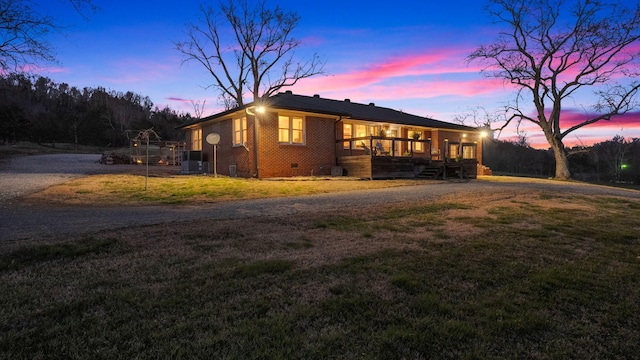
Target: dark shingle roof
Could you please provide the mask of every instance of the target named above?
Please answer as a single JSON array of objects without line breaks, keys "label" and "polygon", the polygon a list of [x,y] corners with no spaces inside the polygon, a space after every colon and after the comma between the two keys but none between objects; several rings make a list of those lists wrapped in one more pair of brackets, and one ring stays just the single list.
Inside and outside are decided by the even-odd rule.
[{"label": "dark shingle roof", "polygon": [[[446,122],[410,114],[404,112],[383,107],[376,106],[372,103],[368,104],[355,103],[348,100],[342,101],[322,98],[317,95],[311,96],[297,95],[288,91],[279,93],[267,99],[263,105],[269,108],[287,110],[317,113],[338,116],[360,120],[380,122],[384,122],[433,128],[438,128],[467,131],[478,130],[475,128]],[[200,122],[216,119],[245,108],[250,108],[256,106],[254,102],[241,107],[210,116],[199,121]]]}]

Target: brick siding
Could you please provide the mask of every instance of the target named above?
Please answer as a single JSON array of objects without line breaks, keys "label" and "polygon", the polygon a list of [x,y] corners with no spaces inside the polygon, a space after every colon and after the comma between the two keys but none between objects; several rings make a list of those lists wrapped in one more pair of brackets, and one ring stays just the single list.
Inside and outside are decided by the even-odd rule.
[{"label": "brick siding", "polygon": [[334,150],[335,134],[335,120],[331,118],[325,118],[309,116],[304,116],[305,126],[305,145],[289,144],[280,144],[278,140],[278,114],[272,113],[259,117],[259,153],[258,157],[259,177],[273,177],[309,176],[330,175],[332,166],[335,165],[335,154]]},{"label": "brick siding", "polygon": [[[258,168],[256,173],[256,159],[254,135],[255,118],[247,115],[247,137],[246,146],[233,146],[233,117],[212,123],[203,124],[203,146],[204,160],[209,162],[209,170],[213,174],[213,146],[205,142],[207,135],[213,132],[220,134],[221,140],[217,148],[217,174],[230,176],[230,167],[235,165],[237,177],[258,177],[262,178],[304,176],[322,176],[331,175],[332,166],[336,165],[337,157],[348,155],[349,151],[344,149],[342,143],[336,143],[336,139],[342,138],[343,124],[330,117],[304,116],[305,143],[301,145],[295,144],[281,144],[278,140],[278,113],[270,113],[258,116],[258,150],[257,162]],[[431,138],[435,159],[442,159],[446,151],[445,137],[449,142],[480,143],[474,134],[465,139],[460,132],[433,129],[422,133],[425,138]],[[362,149],[354,149],[350,155],[365,154]],[[481,147],[477,146],[477,159],[481,160]],[[399,136],[407,137],[406,129]],[[191,132],[187,132],[187,142]],[[428,148],[424,151],[428,157]],[[288,115],[285,111],[282,115]],[[407,151],[403,147],[401,151]]]},{"label": "brick siding", "polygon": [[[304,116],[305,128],[305,145],[280,144],[278,140],[278,114],[273,113],[258,116],[258,174],[260,178],[300,176],[319,176],[330,175],[332,166],[335,165],[335,119],[309,116]],[[221,139],[217,149],[217,174],[230,176],[230,166],[235,164],[237,177],[256,177],[254,129],[255,124],[253,116],[247,116],[247,138],[246,147],[233,145],[232,117],[212,124],[203,125],[203,138],[213,132],[220,134]],[[213,145],[203,143],[204,160],[209,162],[210,172],[213,173]]]}]

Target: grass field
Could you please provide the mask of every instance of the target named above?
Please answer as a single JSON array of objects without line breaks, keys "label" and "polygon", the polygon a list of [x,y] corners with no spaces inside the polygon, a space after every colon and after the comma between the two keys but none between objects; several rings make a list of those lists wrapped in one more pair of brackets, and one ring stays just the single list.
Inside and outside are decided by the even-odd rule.
[{"label": "grass field", "polygon": [[[336,178],[295,178],[276,180],[265,180],[204,176],[164,175],[147,178],[147,190],[145,190],[145,177],[141,175],[119,174],[95,175],[76,179],[47,189],[31,196],[28,200],[32,202],[77,205],[145,205],[168,204],[198,204],[250,199],[297,196],[358,190],[373,190],[383,188],[421,184],[425,184],[425,180],[392,180],[376,181]],[[442,181],[431,181],[428,183],[436,185]],[[163,169],[153,169],[159,171]]]},{"label": "grass field", "polygon": [[316,213],[298,217],[266,217],[249,220],[199,221],[114,230],[107,233],[0,244],[0,359],[153,359],[157,358],[258,359],[457,359],[523,358],[530,359],[631,359],[640,355],[640,201],[604,196],[580,196],[544,191],[524,191],[460,193],[427,203],[413,202],[375,212],[355,207],[340,213]]}]

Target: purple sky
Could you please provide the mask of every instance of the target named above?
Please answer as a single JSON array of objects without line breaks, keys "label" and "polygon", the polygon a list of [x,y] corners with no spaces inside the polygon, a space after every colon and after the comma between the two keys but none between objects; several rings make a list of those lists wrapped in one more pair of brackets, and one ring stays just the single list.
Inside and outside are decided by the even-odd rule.
[{"label": "purple sky", "polygon": [[[482,0],[436,1],[396,0],[392,2],[319,1],[267,0],[270,6],[277,4],[300,15],[302,20],[293,35],[303,43],[296,53],[303,58],[317,52],[326,62],[326,75],[304,80],[291,89],[294,93],[369,103],[450,122],[456,116],[478,107],[492,111],[514,98],[514,89],[496,80],[482,77],[479,64],[466,65],[465,57],[480,45],[492,42],[496,33],[482,9]],[[54,80],[82,88],[102,86],[110,90],[136,92],[151,98],[155,105],[193,113],[192,101],[206,101],[205,116],[222,110],[216,91],[203,88],[212,81],[201,65],[194,63],[182,64],[182,55],[175,50],[173,43],[185,39],[185,24],[197,21],[201,1],[147,1],[93,0],[100,10],[85,21],[59,1],[40,1],[45,11],[54,13],[71,26],[64,32],[51,38],[60,63],[35,71]],[[580,143],[587,145],[612,138],[616,134],[628,137],[640,137],[640,112],[582,129],[566,137],[565,145]],[[562,128],[586,115],[583,107],[588,105],[585,99],[573,98],[573,103],[564,105],[568,112]],[[530,144],[547,148],[542,132],[532,124],[526,123],[522,127]],[[511,139],[515,133],[515,126],[501,134],[500,139]]]}]

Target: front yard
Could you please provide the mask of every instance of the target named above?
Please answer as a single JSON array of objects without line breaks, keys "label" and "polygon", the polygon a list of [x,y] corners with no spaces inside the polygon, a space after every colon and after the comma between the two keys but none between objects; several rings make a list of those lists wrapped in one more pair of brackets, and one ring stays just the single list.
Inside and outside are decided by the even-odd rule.
[{"label": "front yard", "polygon": [[[354,207],[341,213],[315,213],[300,217],[261,217],[250,220],[191,221],[157,226],[146,226],[24,243],[0,243],[0,358],[17,359],[209,358],[214,359],[346,359],[635,358],[640,351],[640,201],[608,196],[580,196],[544,190],[502,191],[451,194],[432,202],[417,201],[375,211]],[[66,185],[66,194],[92,194],[81,181]],[[118,193],[127,201],[144,202],[148,200]],[[207,198],[208,192],[178,198]],[[139,188],[141,179],[131,179]]]},{"label": "front yard", "polygon": [[[145,190],[145,176],[120,174],[96,175],[77,179],[47,189],[29,197],[28,201],[38,203],[80,205],[138,205],[161,204],[199,204],[248,199],[309,195],[313,194],[359,190],[373,190],[383,188],[430,183],[437,185],[438,181],[412,180],[395,180],[373,181],[344,178],[295,178],[263,180],[195,175],[170,175],[165,172],[158,176],[152,176],[147,179],[147,190]],[[132,168],[139,173],[141,167],[133,165]]]}]

